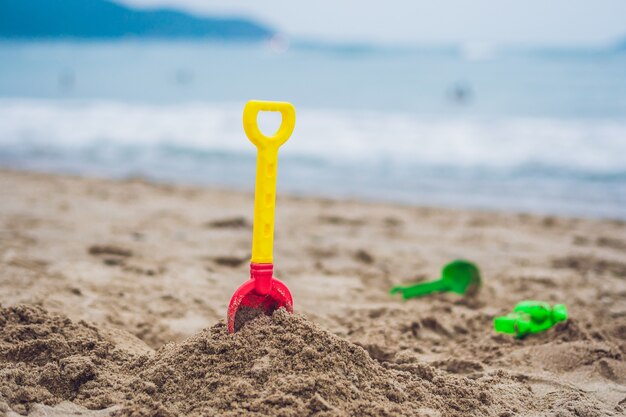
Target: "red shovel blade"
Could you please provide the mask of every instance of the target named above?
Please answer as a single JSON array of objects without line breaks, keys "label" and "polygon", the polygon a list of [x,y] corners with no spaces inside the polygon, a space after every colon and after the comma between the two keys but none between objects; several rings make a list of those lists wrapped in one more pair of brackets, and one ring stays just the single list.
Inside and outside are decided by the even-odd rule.
[{"label": "red shovel blade", "polygon": [[276,309],[283,308],[290,312],[293,312],[293,300],[290,292],[286,285],[272,276],[273,270],[273,264],[259,264],[251,263],[251,279],[246,282],[237,289],[230,301],[228,309],[227,323],[229,333],[236,332],[247,322],[262,314],[271,315]]}]

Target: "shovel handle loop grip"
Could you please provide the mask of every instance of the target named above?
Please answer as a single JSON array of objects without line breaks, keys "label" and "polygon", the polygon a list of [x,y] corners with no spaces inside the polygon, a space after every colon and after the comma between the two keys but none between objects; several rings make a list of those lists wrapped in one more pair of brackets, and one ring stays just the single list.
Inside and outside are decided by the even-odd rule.
[{"label": "shovel handle loop grip", "polygon": [[[273,262],[274,213],[275,209],[278,148],[289,139],[295,126],[295,109],[292,104],[285,102],[277,102],[252,100],[246,103],[243,114],[243,127],[248,138],[257,148],[257,158],[255,192],[252,254],[251,263],[268,264]],[[257,120],[259,111],[269,111],[280,112],[282,116],[281,124],[277,132],[272,136],[266,136],[260,131]]]}]

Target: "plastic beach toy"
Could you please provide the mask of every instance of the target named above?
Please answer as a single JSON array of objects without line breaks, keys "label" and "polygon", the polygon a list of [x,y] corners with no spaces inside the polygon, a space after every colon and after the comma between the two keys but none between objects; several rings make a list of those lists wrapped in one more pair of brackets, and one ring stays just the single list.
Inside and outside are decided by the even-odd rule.
[{"label": "plastic beach toy", "polygon": [[[289,102],[249,101],[244,108],[243,119],[244,130],[249,139],[257,148],[257,155],[252,253],[250,268],[250,279],[239,287],[231,298],[227,315],[227,326],[230,333],[237,331],[248,321],[261,314],[271,315],[274,310],[283,307],[289,312],[293,312],[293,301],[290,291],[284,283],[273,277],[273,246],[278,148],[289,139],[295,126],[295,109]],[[260,130],[257,123],[257,116],[260,111],[272,111],[281,113],[282,121],[278,131],[271,137],[265,136]]]},{"label": "plastic beach toy", "polygon": [[479,270],[476,265],[468,261],[462,260],[456,260],[444,266],[440,279],[433,281],[406,286],[394,286],[390,291],[391,296],[397,293],[402,293],[403,299],[407,299],[426,295],[439,292],[454,292],[460,294],[472,295],[476,293],[480,287],[481,281]]},{"label": "plastic beach toy", "polygon": [[511,314],[494,318],[494,327],[497,332],[505,333],[515,335],[516,338],[521,338],[529,334],[536,334],[547,330],[559,322],[567,320],[568,316],[566,305],[560,304],[555,304],[552,308],[548,302],[526,300],[518,303]]}]

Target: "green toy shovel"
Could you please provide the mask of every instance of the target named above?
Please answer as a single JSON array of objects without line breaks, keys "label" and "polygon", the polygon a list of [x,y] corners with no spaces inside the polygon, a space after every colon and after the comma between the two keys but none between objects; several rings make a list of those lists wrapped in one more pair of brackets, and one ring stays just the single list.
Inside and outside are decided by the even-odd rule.
[{"label": "green toy shovel", "polygon": [[391,296],[397,293],[402,293],[403,299],[407,299],[426,295],[439,292],[452,292],[460,294],[471,295],[475,294],[480,287],[481,281],[480,274],[477,266],[468,261],[462,260],[456,260],[445,265],[442,271],[441,278],[437,280],[408,286],[394,286],[390,291]]}]

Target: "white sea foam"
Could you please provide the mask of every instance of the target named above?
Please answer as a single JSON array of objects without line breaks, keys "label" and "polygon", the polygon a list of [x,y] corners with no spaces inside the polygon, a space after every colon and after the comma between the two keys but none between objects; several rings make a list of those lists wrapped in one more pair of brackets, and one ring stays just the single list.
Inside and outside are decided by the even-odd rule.
[{"label": "white sea foam", "polygon": [[[626,122],[603,120],[530,119],[425,118],[407,114],[318,110],[299,108],[297,125],[293,139],[282,148],[280,186],[295,192],[372,198],[427,204],[490,208],[626,218]],[[195,103],[172,105],[135,104],[100,101],[61,101],[0,99],[0,166],[115,176],[141,175],[156,179],[248,187],[253,184],[255,148],[246,140],[241,124],[241,104],[214,105]],[[269,132],[279,125],[279,117],[260,119],[262,130]]]},{"label": "white sea foam", "polygon": [[[452,118],[427,118],[406,114],[317,110],[300,108],[294,138],[281,151],[284,155],[299,156],[336,162],[367,163],[383,161],[388,163],[505,169],[523,166],[536,166],[602,174],[626,172],[626,123],[608,120],[565,120],[526,118],[488,119]],[[49,150],[59,152],[87,148],[102,144],[148,150],[157,146],[167,145],[190,150],[253,154],[255,149],[245,139],[241,125],[241,106],[195,103],[160,105],[97,101],[68,101],[0,99],[0,147],[23,152]],[[261,119],[262,127],[268,128],[267,120]]]}]

